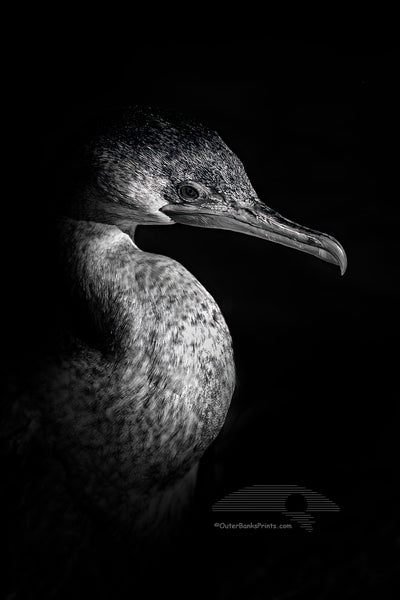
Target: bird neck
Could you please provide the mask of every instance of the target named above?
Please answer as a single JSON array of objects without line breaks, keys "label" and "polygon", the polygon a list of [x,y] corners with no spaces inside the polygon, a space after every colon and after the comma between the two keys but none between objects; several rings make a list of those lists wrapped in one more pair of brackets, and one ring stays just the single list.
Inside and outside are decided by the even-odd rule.
[{"label": "bird neck", "polygon": [[60,426],[57,444],[64,444],[63,453],[75,468],[78,464],[90,499],[98,495],[118,516],[142,510],[154,498],[154,513],[169,511],[170,502],[180,491],[176,485],[196,464],[223,424],[233,391],[235,376],[230,334],[216,303],[198,281],[175,260],[140,251],[130,237],[114,226],[84,221],[64,220],[61,225],[62,250],[68,288],[72,290],[70,300],[72,341],[54,375],[48,412]]},{"label": "bird neck", "polygon": [[97,223],[99,225],[108,225],[118,227],[119,229],[133,238],[137,226],[144,218],[140,211],[134,205],[130,206],[120,203],[114,203],[108,202],[92,193],[83,198],[79,197],[70,201],[59,221],[64,232],[66,224],[72,221],[79,222]]}]

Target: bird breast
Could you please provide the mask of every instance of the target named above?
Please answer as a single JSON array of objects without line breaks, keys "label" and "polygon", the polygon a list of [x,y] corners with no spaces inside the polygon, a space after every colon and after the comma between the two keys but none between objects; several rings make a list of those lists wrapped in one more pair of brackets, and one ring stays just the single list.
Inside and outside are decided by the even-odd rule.
[{"label": "bird breast", "polygon": [[60,359],[47,369],[43,382],[45,410],[55,442],[91,499],[99,497],[99,503],[113,504],[117,513],[124,506],[134,506],[134,499],[172,485],[187,474],[222,427],[234,389],[235,377],[231,339],[227,326],[215,301],[197,280],[179,263],[169,258],[140,251],[128,236],[115,227],[96,223],[67,220],[62,225],[63,252],[71,306],[81,313],[71,340],[60,353]]}]

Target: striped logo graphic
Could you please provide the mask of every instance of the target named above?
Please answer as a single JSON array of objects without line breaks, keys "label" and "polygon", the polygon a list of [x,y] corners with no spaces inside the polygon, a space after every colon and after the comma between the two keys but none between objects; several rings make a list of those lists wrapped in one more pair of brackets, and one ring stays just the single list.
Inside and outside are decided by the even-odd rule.
[{"label": "striped logo graphic", "polygon": [[279,512],[287,516],[290,520],[299,524],[302,529],[312,533],[316,520],[313,513],[339,512],[340,508],[336,503],[320,493],[298,485],[253,485],[233,492],[216,502],[212,507],[212,512]]}]

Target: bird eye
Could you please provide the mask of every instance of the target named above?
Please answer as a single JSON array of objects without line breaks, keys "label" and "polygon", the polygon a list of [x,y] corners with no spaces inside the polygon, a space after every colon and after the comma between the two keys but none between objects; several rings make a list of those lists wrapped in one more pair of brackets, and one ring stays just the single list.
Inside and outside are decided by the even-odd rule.
[{"label": "bird eye", "polygon": [[179,187],[178,191],[180,196],[183,200],[194,200],[198,198],[199,198],[200,194],[198,190],[195,186],[188,184],[184,184]]}]

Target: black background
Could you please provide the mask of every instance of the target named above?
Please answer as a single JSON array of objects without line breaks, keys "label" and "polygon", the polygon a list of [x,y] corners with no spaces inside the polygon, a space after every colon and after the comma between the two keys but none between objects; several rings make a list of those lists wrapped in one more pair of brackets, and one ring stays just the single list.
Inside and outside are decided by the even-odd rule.
[{"label": "black background", "polygon": [[[20,43],[18,59],[12,65],[13,116],[3,115],[17,132],[10,158],[15,171],[5,203],[4,239],[6,294],[15,310],[7,315],[8,330],[25,306],[40,306],[34,259],[45,217],[40,212],[41,197],[51,197],[46,170],[65,130],[77,120],[103,108],[142,103],[185,112],[217,130],[242,161],[260,198],[287,218],[337,237],[348,254],[348,270],[342,278],[336,267],[287,248],[229,232],[180,226],[138,228],[136,241],[142,249],[175,257],[195,275],[218,301],[233,336],[239,383],[224,432],[205,456],[198,488],[205,516],[206,544],[197,576],[208,581],[207,595],[218,598],[327,598],[390,597],[398,573],[399,523],[397,385],[398,213],[397,169],[398,55],[390,37],[353,34],[311,36],[258,34],[244,40],[238,34],[229,40],[213,34],[213,25],[193,36],[190,20],[159,38],[146,21],[134,20],[131,39],[112,28],[93,34],[89,23],[82,27],[68,26],[60,37],[62,16],[50,26],[34,30]],[[226,493],[250,484],[299,484],[324,494],[341,506],[340,514],[319,517],[315,532],[238,533],[214,530],[210,504]],[[137,28],[146,30],[138,41]],[[178,567],[176,587],[181,579]]]}]

